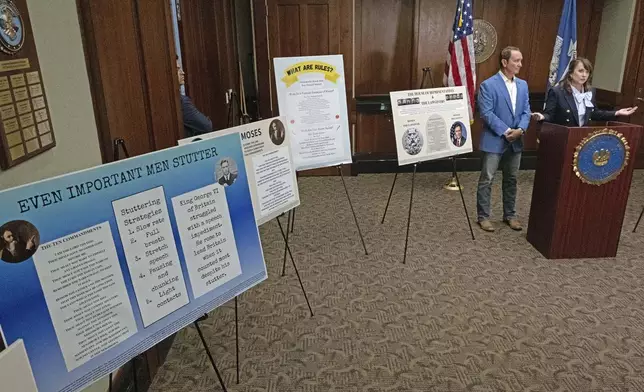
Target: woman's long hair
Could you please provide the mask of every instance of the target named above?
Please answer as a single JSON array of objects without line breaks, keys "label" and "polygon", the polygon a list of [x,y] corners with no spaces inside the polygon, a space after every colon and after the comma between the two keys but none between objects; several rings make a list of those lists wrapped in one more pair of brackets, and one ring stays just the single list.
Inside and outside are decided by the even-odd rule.
[{"label": "woman's long hair", "polygon": [[587,59],[582,57],[578,57],[571,61],[569,65],[568,69],[564,77],[559,84],[565,90],[572,95],[572,75],[575,69],[579,63],[582,63],[584,68],[589,74],[589,76],[583,87],[585,92],[590,91],[592,87],[591,85],[593,73],[593,66],[591,62]]}]

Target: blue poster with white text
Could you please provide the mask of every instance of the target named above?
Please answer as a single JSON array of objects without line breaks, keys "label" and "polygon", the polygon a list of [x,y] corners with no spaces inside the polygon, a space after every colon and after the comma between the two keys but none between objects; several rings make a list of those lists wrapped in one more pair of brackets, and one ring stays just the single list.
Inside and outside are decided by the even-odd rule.
[{"label": "blue poster with white text", "polygon": [[267,275],[252,203],[240,137],[235,133],[172,148],[0,192],[0,334],[7,348],[0,352],[0,360],[14,346],[24,347],[19,355],[26,356],[25,366],[16,377],[32,377],[40,392],[75,391],[102,377],[213,309],[265,279]]}]

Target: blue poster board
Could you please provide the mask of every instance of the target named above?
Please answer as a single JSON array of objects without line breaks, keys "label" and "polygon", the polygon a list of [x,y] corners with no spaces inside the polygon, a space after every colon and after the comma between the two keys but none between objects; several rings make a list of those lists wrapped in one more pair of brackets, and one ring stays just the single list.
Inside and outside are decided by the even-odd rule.
[{"label": "blue poster board", "polygon": [[24,342],[30,366],[20,377],[33,377],[40,392],[77,390],[102,377],[213,309],[265,279],[267,275],[252,203],[239,134],[223,136],[172,148],[0,192],[0,327],[8,346],[20,339]]}]

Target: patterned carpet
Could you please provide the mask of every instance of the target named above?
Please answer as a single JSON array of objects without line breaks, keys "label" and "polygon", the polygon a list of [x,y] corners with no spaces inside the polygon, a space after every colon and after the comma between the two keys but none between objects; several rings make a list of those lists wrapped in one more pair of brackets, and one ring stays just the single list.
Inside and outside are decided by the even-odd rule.
[{"label": "patterned carpet", "polygon": [[[241,383],[235,384],[235,339],[233,302],[215,310],[202,327],[229,391],[339,391],[644,391],[644,256],[644,224],[635,235],[631,232],[644,201],[644,171],[635,174],[617,259],[548,261],[526,242],[525,231],[517,233],[499,224],[496,233],[484,233],[474,225],[476,241],[471,241],[459,194],[440,189],[448,177],[445,173],[418,173],[415,191],[407,265],[402,263],[411,174],[400,174],[384,226],[380,222],[393,174],[363,175],[346,179],[370,254],[365,257],[339,177],[300,178],[302,205],[297,211],[292,249],[315,314],[311,319],[292,266],[288,264],[286,277],[281,277],[283,244],[275,220],[261,227],[269,278],[239,298]],[[150,390],[160,392],[221,390],[193,326],[181,331]],[[527,226],[533,171],[521,171],[517,210]],[[478,173],[462,173],[466,201],[472,218],[475,212],[475,189]],[[501,216],[499,177],[493,195],[495,219]]]}]

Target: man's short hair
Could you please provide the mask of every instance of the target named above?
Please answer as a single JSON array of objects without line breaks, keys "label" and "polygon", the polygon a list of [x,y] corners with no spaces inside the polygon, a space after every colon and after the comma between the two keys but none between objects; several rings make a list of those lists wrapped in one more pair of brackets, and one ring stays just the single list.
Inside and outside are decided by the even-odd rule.
[{"label": "man's short hair", "polygon": [[220,166],[223,166],[224,163],[228,163],[229,165],[229,161],[226,159],[222,159],[220,163]]},{"label": "man's short hair", "polygon": [[503,68],[503,65],[502,60],[507,60],[508,62],[511,57],[512,51],[516,51],[520,52],[520,48],[513,46],[508,46],[504,48],[503,48],[500,53],[499,62],[500,67]]}]

